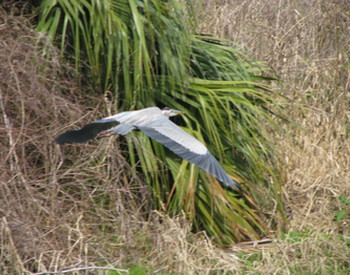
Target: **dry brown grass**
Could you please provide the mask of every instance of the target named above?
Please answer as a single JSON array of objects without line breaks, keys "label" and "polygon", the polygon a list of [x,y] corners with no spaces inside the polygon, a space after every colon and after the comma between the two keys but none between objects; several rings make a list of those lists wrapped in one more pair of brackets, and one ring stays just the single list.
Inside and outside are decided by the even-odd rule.
[{"label": "dry brown grass", "polygon": [[[72,79],[69,66],[61,62],[59,55],[43,35],[38,35],[22,14],[12,15],[8,12],[18,12],[22,9],[10,9],[6,11],[0,9],[0,173],[0,274],[27,274],[31,273],[46,274],[63,271],[72,274],[107,274],[107,269],[119,271],[123,274],[129,270],[144,273],[204,274],[218,270],[233,270],[238,267],[237,258],[230,253],[216,249],[205,235],[191,233],[191,227],[182,216],[171,218],[158,212],[151,212],[149,206],[151,202],[148,190],[132,171],[122,155],[122,140],[118,143],[112,140],[83,146],[57,147],[52,140],[63,130],[62,125],[79,126],[97,116],[101,116],[96,109],[104,109],[102,98],[89,98],[88,93],[77,86]],[[101,102],[96,107],[88,109],[83,102]],[[43,58],[43,48],[51,58]]]},{"label": "dry brown grass", "polygon": [[[257,60],[263,60],[270,66],[282,82],[273,84],[288,100],[286,110],[291,121],[297,123],[298,127],[286,124],[281,126],[281,131],[274,133],[276,144],[285,161],[284,167],[287,178],[284,188],[285,201],[290,221],[289,231],[284,239],[278,241],[276,245],[262,253],[258,261],[254,261],[254,267],[246,274],[273,274],[347,274],[350,270],[350,252],[349,241],[350,206],[339,201],[340,196],[350,199],[350,46],[350,2],[318,0],[308,1],[267,1],[263,0],[245,1],[232,0],[224,1],[208,0],[205,7],[206,13],[202,18],[202,32],[209,32],[221,37],[231,39],[239,43]],[[346,210],[344,218],[337,221],[334,217],[342,210]],[[302,238],[288,238],[296,234]]]}]

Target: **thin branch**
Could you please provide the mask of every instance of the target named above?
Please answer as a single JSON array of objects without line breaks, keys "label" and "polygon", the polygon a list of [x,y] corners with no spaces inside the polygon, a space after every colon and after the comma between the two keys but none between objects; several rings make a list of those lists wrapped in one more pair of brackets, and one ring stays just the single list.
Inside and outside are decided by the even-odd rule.
[{"label": "thin branch", "polygon": [[37,275],[56,274],[63,274],[71,272],[86,270],[93,270],[97,269],[104,270],[111,270],[119,272],[129,273],[129,271],[124,269],[117,269],[112,267],[96,266],[89,266],[85,267],[80,267],[68,269],[57,271],[51,271],[53,272],[48,271],[33,273],[30,274],[33,275]]}]

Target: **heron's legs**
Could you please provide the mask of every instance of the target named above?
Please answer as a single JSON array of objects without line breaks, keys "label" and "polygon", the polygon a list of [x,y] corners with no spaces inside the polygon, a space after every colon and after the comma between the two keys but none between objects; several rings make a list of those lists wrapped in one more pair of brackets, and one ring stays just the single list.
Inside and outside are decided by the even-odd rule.
[{"label": "heron's legs", "polygon": [[97,138],[108,137],[109,137],[113,135],[125,135],[131,131],[137,128],[134,127],[134,126],[126,124],[121,123],[121,124],[110,129],[104,131],[97,135]]},{"label": "heron's legs", "polygon": [[110,130],[106,130],[108,131],[104,131],[98,134],[96,138],[104,138],[109,137],[115,134],[116,134],[116,133]]}]

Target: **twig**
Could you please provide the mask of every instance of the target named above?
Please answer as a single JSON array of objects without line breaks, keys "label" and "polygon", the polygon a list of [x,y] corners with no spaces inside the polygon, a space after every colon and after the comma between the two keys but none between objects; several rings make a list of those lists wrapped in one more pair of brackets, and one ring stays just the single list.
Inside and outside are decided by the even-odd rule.
[{"label": "twig", "polygon": [[111,270],[119,272],[129,273],[129,271],[124,269],[117,269],[112,267],[96,266],[89,266],[85,267],[80,267],[68,269],[57,271],[47,271],[43,272],[31,273],[31,275],[36,275],[55,274],[63,274],[76,271],[87,270],[92,270],[96,269],[105,270]]}]

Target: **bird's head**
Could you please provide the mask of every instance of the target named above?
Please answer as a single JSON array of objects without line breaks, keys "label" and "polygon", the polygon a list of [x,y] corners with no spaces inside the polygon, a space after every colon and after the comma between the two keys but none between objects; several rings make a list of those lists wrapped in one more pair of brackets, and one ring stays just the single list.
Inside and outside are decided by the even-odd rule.
[{"label": "bird's head", "polygon": [[175,110],[174,110],[170,108],[166,107],[161,110],[164,116],[168,118],[171,117],[178,115],[184,114],[184,112],[183,111]]}]

